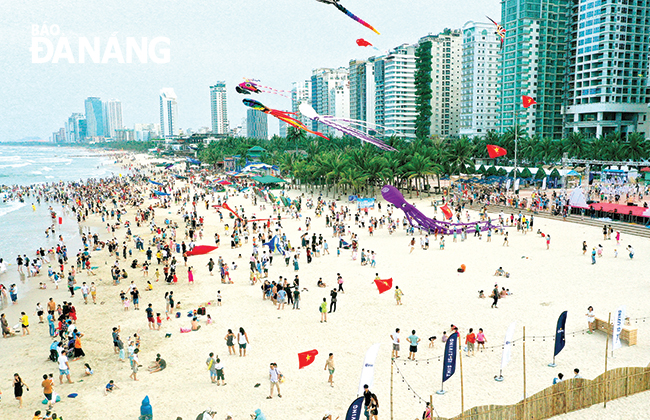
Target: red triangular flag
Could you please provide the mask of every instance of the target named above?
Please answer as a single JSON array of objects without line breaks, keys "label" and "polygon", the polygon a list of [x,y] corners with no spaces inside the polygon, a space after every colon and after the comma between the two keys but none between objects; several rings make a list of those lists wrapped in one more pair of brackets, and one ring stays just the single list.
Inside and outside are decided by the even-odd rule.
[{"label": "red triangular flag", "polygon": [[371,43],[362,38],[356,40],[357,45],[363,47],[373,46]]},{"label": "red triangular flag", "polygon": [[391,289],[392,287],[393,281],[392,277],[388,279],[384,280],[374,280],[377,286],[379,293],[381,294]]},{"label": "red triangular flag", "polygon": [[301,369],[313,363],[318,352],[315,348],[314,350],[306,351],[307,352],[298,353],[299,365],[299,369]]},{"label": "red triangular flag", "polygon": [[524,108],[527,108],[532,105],[537,103],[533,98],[525,95],[523,95],[522,98],[522,103]]},{"label": "red triangular flag", "polygon": [[507,154],[507,150],[506,149],[499,146],[493,145],[486,145],[487,149],[489,156],[489,157],[493,159],[501,156],[505,156]]},{"label": "red triangular flag", "polygon": [[446,204],[441,207],[440,208],[447,219],[451,220],[453,216],[452,212],[449,208],[447,204]]}]

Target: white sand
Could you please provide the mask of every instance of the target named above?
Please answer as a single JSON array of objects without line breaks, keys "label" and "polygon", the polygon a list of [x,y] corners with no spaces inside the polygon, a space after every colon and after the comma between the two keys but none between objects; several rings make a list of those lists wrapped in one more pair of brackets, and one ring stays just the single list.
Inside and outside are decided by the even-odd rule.
[{"label": "white sand", "polygon": [[[197,283],[189,286],[180,255],[178,285],[155,284],[153,292],[143,292],[146,280],[139,271],[128,269],[130,279],[118,287],[111,286],[105,250],[92,258],[93,265],[101,265],[98,277],[78,276],[78,281],[100,281],[97,299],[105,305],[84,305],[80,292],[74,297],[87,358],[71,363],[74,384],[57,385],[54,390],[64,396],[54,410],[68,420],[95,418],[136,419],[142,398],[149,394],[156,419],[194,419],[201,410],[211,407],[221,420],[229,410],[236,419],[246,419],[258,407],[271,419],[320,419],[328,409],[342,418],[356,394],[364,353],[374,343],[382,343],[376,364],[374,392],[379,396],[381,419],[389,418],[391,332],[398,326],[402,331],[402,351],[398,366],[415,392],[428,400],[431,393],[439,416],[452,417],[460,413],[460,371],[445,384],[446,396],[434,395],[440,386],[442,364],[436,357],[442,355],[441,335],[452,323],[460,326],[463,337],[469,327],[484,329],[490,346],[501,344],[508,325],[517,320],[516,338],[521,337],[524,325],[528,336],[552,336],[559,313],[568,309],[567,331],[586,329],[586,306],[593,305],[600,319],[624,303],[631,318],[650,316],[647,302],[650,294],[645,279],[650,240],[624,236],[619,247],[614,240],[603,241],[600,229],[537,218],[533,228],[552,234],[551,250],[534,232],[523,235],[510,227],[510,247],[502,247],[502,236],[493,236],[491,243],[469,236],[468,241],[455,243],[448,236],[444,252],[433,242],[428,252],[417,248],[411,255],[403,229],[390,236],[384,227],[372,236],[348,221],[360,238],[360,247],[377,251],[377,268],[363,267],[345,251],[337,258],[335,240],[324,219],[303,208],[303,214],[313,218],[312,230],[329,241],[331,254],[316,259],[308,265],[303,251],[298,274],[303,288],[301,311],[279,311],[268,301],[262,301],[260,288],[249,284],[248,271],[251,243],[233,251],[215,212],[198,211],[208,216],[202,244],[212,244],[215,231],[220,233],[223,247],[209,255],[190,257]],[[19,303],[5,311],[12,325],[22,309],[30,314],[32,335],[0,340],[3,361],[0,367],[2,398],[0,419],[28,419],[36,409],[44,410],[41,377],[43,373],[59,373],[54,363],[47,361],[50,341],[46,324],[39,324],[33,312],[37,300],[44,304],[51,295],[57,303],[70,299],[64,286],[57,291],[50,288],[19,297]],[[529,396],[549,386],[558,371],[569,377],[576,366],[585,378],[594,378],[604,371],[605,334],[567,336],[567,346],[557,359],[558,368],[549,368],[553,350],[553,339],[526,341],[527,391]],[[486,404],[512,404],[522,399],[522,346],[517,342],[502,384],[492,380],[499,370],[501,351],[497,349],[463,358],[465,408]],[[164,315],[163,294],[171,289],[186,311],[214,298],[220,289],[224,300],[223,307],[207,307],[215,323],[188,334],[180,334],[178,328],[190,326],[187,316],[163,322],[161,331],[148,330],[144,309],[149,302]],[[606,410],[596,407],[561,417],[569,419],[634,419],[647,408],[647,393],[609,403]],[[140,381],[132,382],[128,363],[120,363],[112,349],[111,327],[120,324],[123,339],[140,330],[142,338]],[[608,363],[610,368],[647,365],[649,322],[632,325],[639,329],[639,344],[633,347],[623,346]],[[395,372],[393,401],[395,419],[413,419],[421,416],[424,407]],[[338,271],[344,276],[346,294],[339,294],[337,311],[320,324],[319,303],[331,290],[315,287],[318,276],[333,287]],[[224,339],[228,327],[236,331],[242,325],[251,338],[247,357],[229,356]],[[231,272],[235,285],[221,285],[217,272],[211,278],[205,266],[210,256],[216,261],[221,254],[226,262],[238,261],[239,269]],[[227,386],[212,385],[204,362],[211,350],[220,356],[225,366]],[[140,310],[123,312],[118,291],[128,289],[129,281],[134,279],[142,292]],[[373,282],[376,271],[383,278],[392,277],[405,294],[402,306],[396,306],[392,291],[379,296]],[[282,398],[265,399],[269,392],[268,365],[275,361],[288,380],[282,384]],[[490,309],[491,299],[477,299],[479,288],[489,294],[496,280],[515,294],[499,302],[499,309]],[[436,358],[427,363],[406,362],[406,339],[413,328],[422,339],[418,359]],[[18,410],[10,381],[16,371],[32,389],[24,394],[25,408]],[[601,242],[605,248],[604,256],[592,267],[589,255],[582,256],[581,245],[585,239],[591,248]],[[294,271],[276,254],[269,278],[294,277]],[[294,245],[300,242],[298,227],[305,224],[283,216],[284,230]],[[297,352],[319,349],[315,364],[298,371]],[[330,387],[323,367],[328,353],[333,351],[336,363],[335,388]],[[145,368],[160,352],[169,365],[163,373],[148,374]],[[270,210],[259,212],[241,195],[229,199],[230,206],[243,204],[260,217],[268,217]],[[166,216],[181,222],[175,208],[170,212],[158,210],[155,219],[160,225]],[[110,378],[122,388],[104,397],[103,388]],[[108,234],[97,219],[87,222],[105,239]],[[83,378],[83,363],[88,361],[95,370],[94,377]],[[509,279],[492,277],[499,265],[512,274]],[[628,243],[634,246],[637,256],[631,261],[623,249]],[[425,199],[417,204],[427,215],[434,216]],[[428,349],[427,337],[437,335],[436,349]],[[134,233],[151,237],[146,228],[134,229]],[[455,269],[464,263],[468,272],[459,275]],[[45,273],[29,282],[48,280]],[[80,394],[74,400],[64,397],[72,392]],[[147,258],[143,253],[133,255],[141,261]],[[613,248],[619,249],[618,259],[613,258]],[[116,234],[122,241],[124,229]],[[154,261],[149,279],[157,267]]]}]

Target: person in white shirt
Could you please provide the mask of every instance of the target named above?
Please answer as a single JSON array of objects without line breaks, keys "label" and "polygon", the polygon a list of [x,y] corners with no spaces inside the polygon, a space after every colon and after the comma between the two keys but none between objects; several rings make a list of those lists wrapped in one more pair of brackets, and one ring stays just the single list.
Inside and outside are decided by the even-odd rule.
[{"label": "person in white shirt", "polygon": [[399,328],[396,328],[395,332],[390,335],[393,341],[392,356],[393,358],[397,358],[399,357],[398,353],[400,349],[400,338],[399,334],[400,330]]},{"label": "person in white shirt", "polygon": [[282,375],[280,371],[277,368],[277,363],[271,363],[270,366],[270,395],[266,398],[270,400],[273,396],[273,391],[275,387],[277,387],[278,397],[282,397],[280,389],[280,379]]},{"label": "person in white shirt", "polygon": [[63,376],[66,376],[68,383],[72,383],[70,376],[70,369],[68,361],[67,352],[68,351],[63,350],[59,356],[58,359],[59,368],[60,376],[60,383],[63,384]]},{"label": "person in white shirt", "polygon": [[595,316],[593,308],[593,306],[589,306],[588,309],[588,313],[586,314],[588,322],[589,331],[586,333],[590,334],[593,334],[595,320]]}]

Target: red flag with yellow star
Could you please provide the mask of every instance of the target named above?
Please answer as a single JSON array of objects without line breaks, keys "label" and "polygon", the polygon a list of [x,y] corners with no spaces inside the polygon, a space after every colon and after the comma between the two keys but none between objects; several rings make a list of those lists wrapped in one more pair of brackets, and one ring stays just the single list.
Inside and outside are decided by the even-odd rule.
[{"label": "red flag with yellow star", "polygon": [[489,156],[489,157],[493,159],[501,156],[505,156],[507,154],[507,150],[504,148],[499,146],[493,145],[487,145],[487,149]]},{"label": "red flag with yellow star", "polygon": [[383,280],[382,279],[374,280],[377,286],[379,293],[381,294],[391,289],[393,284],[393,280],[394,279],[391,278]]},{"label": "red flag with yellow star", "polygon": [[537,104],[537,103],[534,98],[524,95],[522,97],[522,104],[524,108],[527,108],[531,106],[532,105]]},{"label": "red flag with yellow star", "polygon": [[314,350],[306,351],[307,352],[298,353],[299,365],[299,369],[301,369],[313,363],[318,352],[315,348]]}]

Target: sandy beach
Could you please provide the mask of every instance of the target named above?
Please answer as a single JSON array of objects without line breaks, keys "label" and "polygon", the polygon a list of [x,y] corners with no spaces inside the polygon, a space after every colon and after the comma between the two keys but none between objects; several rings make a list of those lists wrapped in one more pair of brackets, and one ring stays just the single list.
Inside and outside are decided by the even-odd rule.
[{"label": "sandy beach", "polygon": [[[196,245],[213,245],[215,232],[221,236],[220,248],[206,255],[188,257],[188,266],[194,267],[194,284],[189,284],[181,255],[177,254],[178,284],[155,283],[155,256],[148,278],[120,260],[130,277],[113,287],[109,270],[115,259],[105,250],[91,252],[97,276],[78,273],[77,283],[94,281],[98,286],[98,305],[85,305],[80,292],[73,299],[86,357],[70,363],[73,384],[59,385],[57,364],[47,360],[51,342],[46,324],[39,324],[34,312],[36,303],[71,301],[63,281],[57,291],[45,272],[28,280],[33,290],[3,311],[13,326],[23,310],[30,316],[31,335],[0,340],[3,362],[0,366],[0,419],[30,419],[35,410],[44,410],[41,378],[44,373],[55,373],[55,391],[63,398],[53,409],[66,420],[99,419],[137,419],[141,400],[148,394],[157,420],[193,419],[207,407],[218,412],[216,419],[224,419],[229,411],[235,419],[247,420],[258,407],[269,420],[294,419],[321,419],[327,411],[344,419],[347,408],[356,397],[364,354],[373,343],[381,343],[372,390],[379,399],[379,419],[390,419],[391,359],[391,332],[400,327],[402,344],[393,379],[394,419],[419,419],[431,394],[439,417],[453,417],[461,413],[460,370],[445,385],[445,396],[434,394],[441,386],[443,344],[439,340],[452,323],[459,327],[463,343],[469,328],[485,330],[487,350],[469,358],[463,353],[464,409],[483,404],[511,404],[523,399],[523,362],[521,341],[516,341],[503,383],[492,379],[499,373],[501,347],[507,327],[516,320],[516,340],[526,327],[526,376],[528,397],[548,387],[560,371],[569,379],[576,367],[589,380],[604,372],[605,334],[585,334],[587,306],[593,306],[597,317],[603,319],[623,304],[638,333],[638,345],[616,350],[607,367],[648,366],[650,311],[647,304],[650,294],[647,283],[649,239],[623,235],[619,246],[614,239],[604,241],[601,229],[535,217],[533,230],[524,235],[511,226],[507,248],[500,234],[479,240],[469,233],[466,241],[447,239],[444,251],[431,237],[431,248],[421,250],[417,231],[415,250],[410,254],[409,237],[401,227],[403,212],[395,210],[392,218],[400,218],[400,227],[392,236],[384,226],[370,236],[367,228],[355,227],[354,217],[345,224],[359,237],[359,247],[377,253],[376,269],[352,260],[350,249],[336,254],[338,240],[322,218],[303,205],[299,221],[282,211],[282,230],[294,246],[299,245],[307,216],[313,221],[309,233],[323,234],[331,254],[316,257],[309,265],[301,252],[298,272],[276,253],[268,279],[300,277],[301,295],[300,310],[278,310],[269,300],[263,300],[260,285],[249,284],[249,264],[253,241],[231,250],[224,224],[234,225],[225,210],[223,223],[213,208],[206,210],[201,200],[196,209],[205,219],[202,238]],[[639,419],[648,417],[648,394],[644,393],[559,417],[563,419]],[[129,378],[131,369],[114,354],[110,329],[119,325],[123,341],[135,333],[141,334],[140,371],[137,382]],[[207,325],[203,316],[199,332],[179,333],[191,323],[185,313],[208,301],[216,302],[217,290],[223,297],[223,306],[207,305],[213,324]],[[232,208],[244,206],[248,217],[267,218],[274,213],[268,202],[264,211],[249,198],[228,188],[228,203]],[[321,324],[318,306],[336,284],[337,272],[343,276],[345,293],[338,296],[337,310]],[[228,354],[224,338],[229,328],[236,332],[242,326],[250,338],[246,358]],[[553,335],[559,314],[568,310],[566,348],[558,355],[555,368],[548,367],[553,355]],[[219,356],[225,367],[225,386],[212,385],[205,362],[210,351]],[[133,280],[141,292],[140,311],[124,311],[119,292],[127,289]],[[221,284],[218,269],[210,277],[206,264],[221,257],[230,265],[234,261],[239,268],[229,270],[234,284]],[[184,221],[174,205],[169,209],[156,209],[154,221],[160,226],[168,218],[179,225],[177,241],[183,241]],[[287,380],[281,384],[282,398],[269,399],[269,365],[274,361]],[[396,305],[392,290],[380,295],[373,281],[377,272],[381,279],[392,278],[403,292],[402,305]],[[30,387],[21,410],[13,398],[12,379],[16,371]],[[180,301],[182,317],[165,320],[164,292],[173,290],[176,301]],[[491,309],[491,299],[478,299],[479,289],[488,295],[496,283],[513,294],[499,301],[498,309]],[[82,225],[105,240],[112,237],[99,215],[91,215]],[[149,304],[164,316],[160,331],[148,329],[144,308]],[[133,234],[145,239],[145,251],[152,234],[147,223],[137,228],[133,220],[134,208],[126,207]],[[421,340],[415,362],[407,360],[406,338],[414,329]],[[313,364],[299,371],[297,353],[316,348],[319,353]],[[159,352],[168,364],[163,372],[150,374],[145,370]],[[590,248],[603,244],[603,256],[592,266],[590,254],[582,254],[582,241]],[[406,199],[430,217],[436,216],[428,198]],[[333,388],[324,369],[328,353],[333,353],[336,366]],[[380,199],[382,210],[370,210],[370,218],[387,215],[386,202]],[[146,261],[145,252],[137,251],[133,242],[126,242],[137,260]],[[305,189],[285,191],[292,199],[304,194],[303,203],[309,196]],[[105,397],[105,385],[112,379],[120,389]],[[509,278],[492,276],[499,266],[511,274]],[[538,229],[552,237],[549,250],[539,234]],[[95,374],[85,378],[83,364],[90,363]],[[630,243],[637,253],[631,260],[624,249]],[[125,240],[126,228],[114,233],[120,243]],[[429,348],[428,337],[437,336],[434,348]],[[37,283],[47,281],[47,290],[38,290]],[[146,280],[153,282],[153,291],[145,291]],[[37,248],[44,238],[29,238]],[[321,276],[328,288],[315,286]],[[468,267],[464,273],[456,272],[461,263]],[[337,201],[337,208],[348,205],[347,201]],[[147,198],[144,207],[159,200]],[[141,155],[138,162],[151,162]],[[176,180],[176,190],[185,184]],[[472,221],[479,215],[470,210]]]}]

